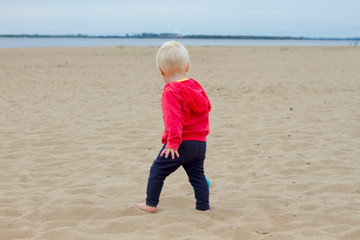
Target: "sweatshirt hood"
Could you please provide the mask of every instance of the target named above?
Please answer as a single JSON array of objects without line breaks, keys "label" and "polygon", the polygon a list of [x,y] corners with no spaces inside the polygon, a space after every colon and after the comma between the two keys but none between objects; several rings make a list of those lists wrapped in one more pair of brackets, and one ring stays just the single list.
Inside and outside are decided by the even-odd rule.
[{"label": "sweatshirt hood", "polygon": [[180,91],[181,94],[188,107],[194,112],[199,113],[209,113],[211,109],[211,105],[209,100],[205,92],[199,83],[192,79],[188,79],[186,80],[182,80],[175,82],[168,83],[169,87],[174,90],[176,91]]}]

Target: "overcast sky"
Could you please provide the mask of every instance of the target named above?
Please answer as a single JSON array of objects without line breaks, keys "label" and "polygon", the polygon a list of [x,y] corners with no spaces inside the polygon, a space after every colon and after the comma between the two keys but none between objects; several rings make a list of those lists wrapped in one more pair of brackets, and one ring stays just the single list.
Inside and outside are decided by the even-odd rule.
[{"label": "overcast sky", "polygon": [[150,1],[140,0],[0,0],[0,34],[61,34],[120,35],[148,32],[157,33],[201,34],[256,35],[298,36],[315,37],[360,37],[360,0],[216,0],[154,0]]}]

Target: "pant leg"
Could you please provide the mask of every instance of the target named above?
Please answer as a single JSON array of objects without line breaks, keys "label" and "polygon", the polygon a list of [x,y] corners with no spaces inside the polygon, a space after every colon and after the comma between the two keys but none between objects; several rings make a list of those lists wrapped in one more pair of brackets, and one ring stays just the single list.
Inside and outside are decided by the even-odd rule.
[{"label": "pant leg", "polygon": [[161,157],[160,154],[165,147],[167,145],[165,144],[158,155],[156,159],[153,163],[150,170],[149,179],[148,177],[147,193],[146,204],[149,206],[155,207],[159,204],[159,199],[165,179],[168,176],[180,167],[181,163],[176,159],[172,159],[170,155],[166,160],[165,156]]},{"label": "pant leg", "polygon": [[206,149],[206,142],[195,142],[196,146],[196,153],[193,160],[183,164],[183,168],[184,168],[189,178],[189,180],[194,189],[196,201],[196,210],[210,210],[209,201],[209,189],[204,172],[204,164]]}]

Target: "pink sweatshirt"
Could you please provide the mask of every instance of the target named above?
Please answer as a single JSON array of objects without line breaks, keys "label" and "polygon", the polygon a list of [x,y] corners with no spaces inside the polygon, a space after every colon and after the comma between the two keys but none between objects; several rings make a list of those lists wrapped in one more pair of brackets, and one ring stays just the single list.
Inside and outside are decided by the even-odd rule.
[{"label": "pink sweatshirt", "polygon": [[211,104],[205,92],[199,83],[192,79],[186,79],[168,83],[164,86],[162,96],[161,103],[163,114],[164,125],[165,129],[162,135],[162,143],[167,143],[166,147],[177,150],[182,141],[191,140],[202,141],[206,142],[206,137],[209,133],[209,113],[211,109]]}]

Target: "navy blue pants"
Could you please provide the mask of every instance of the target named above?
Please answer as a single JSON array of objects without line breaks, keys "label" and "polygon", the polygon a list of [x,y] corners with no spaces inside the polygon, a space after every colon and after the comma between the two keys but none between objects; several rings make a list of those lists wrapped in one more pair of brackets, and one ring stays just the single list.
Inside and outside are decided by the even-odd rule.
[{"label": "navy blue pants", "polygon": [[166,146],[166,144],[162,147],[161,151],[152,165],[150,171],[147,188],[147,193],[146,204],[149,206],[155,207],[159,204],[159,199],[164,182],[167,176],[168,176],[182,166],[186,172],[189,180],[194,189],[196,201],[196,210],[209,210],[209,189],[204,172],[204,164],[206,149],[206,142],[196,141],[183,141],[178,149],[179,154],[179,158],[172,159],[170,154],[166,159],[164,154],[161,158],[160,154]]}]

